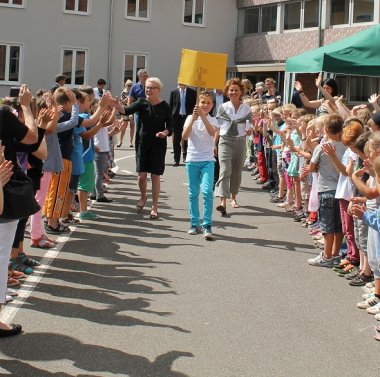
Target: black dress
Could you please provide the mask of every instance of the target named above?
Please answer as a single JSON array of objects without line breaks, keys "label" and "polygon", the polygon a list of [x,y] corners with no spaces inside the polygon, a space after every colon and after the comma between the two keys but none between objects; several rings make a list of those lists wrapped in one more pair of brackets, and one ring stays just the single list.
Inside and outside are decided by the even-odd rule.
[{"label": "black dress", "polygon": [[147,99],[140,98],[136,102],[129,106],[124,108],[125,115],[129,115],[137,112],[139,114],[136,131],[136,139],[135,143],[136,157],[136,171],[151,173],[157,175],[163,175],[165,168],[165,157],[167,146],[167,138],[157,138],[156,134],[165,130],[169,131],[168,137],[172,134],[171,114],[169,104],[163,101],[153,106]]}]

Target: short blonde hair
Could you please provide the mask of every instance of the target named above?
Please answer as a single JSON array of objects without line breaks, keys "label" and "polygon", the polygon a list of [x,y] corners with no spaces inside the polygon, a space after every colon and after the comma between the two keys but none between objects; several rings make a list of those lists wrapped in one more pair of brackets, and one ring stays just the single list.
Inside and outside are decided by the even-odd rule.
[{"label": "short blonde hair", "polygon": [[161,90],[163,86],[162,82],[159,78],[155,77],[150,77],[145,81],[148,82],[152,82],[156,84],[159,88]]}]

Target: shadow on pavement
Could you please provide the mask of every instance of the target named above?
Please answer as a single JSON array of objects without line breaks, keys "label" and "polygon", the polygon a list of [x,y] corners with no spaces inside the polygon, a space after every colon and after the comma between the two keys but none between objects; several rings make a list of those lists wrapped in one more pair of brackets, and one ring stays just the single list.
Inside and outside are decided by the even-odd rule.
[{"label": "shadow on pavement", "polygon": [[4,346],[2,350],[9,358],[17,355],[17,360],[5,360],[1,361],[1,367],[17,376],[26,376],[41,377],[54,376],[64,377],[72,375],[65,373],[52,373],[30,365],[24,361],[40,361],[44,362],[64,360],[71,360],[75,367],[86,373],[75,376],[100,376],[104,373],[120,374],[132,377],[141,377],[145,376],[156,377],[189,377],[188,375],[172,370],[173,363],[180,357],[194,357],[193,353],[178,351],[171,351],[158,356],[152,362],[145,357],[102,346],[83,343],[72,337],[49,333],[27,333],[15,338],[9,338],[2,342]]}]

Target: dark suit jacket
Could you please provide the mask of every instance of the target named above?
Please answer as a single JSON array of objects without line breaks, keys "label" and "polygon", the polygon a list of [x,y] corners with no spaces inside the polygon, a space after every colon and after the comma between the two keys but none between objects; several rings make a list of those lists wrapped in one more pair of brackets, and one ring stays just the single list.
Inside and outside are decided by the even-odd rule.
[{"label": "dark suit jacket", "polygon": [[[180,101],[180,90],[181,89],[177,88],[171,92],[170,97],[170,107],[172,115],[174,121],[179,116],[181,104]],[[186,111],[186,115],[191,115],[193,112],[194,108],[196,104],[196,92],[194,89],[187,87],[186,90],[186,98],[185,103]]]},{"label": "dark suit jacket", "polygon": [[[214,92],[213,95],[213,107],[209,113],[209,115],[215,117],[216,115],[216,110],[215,106],[216,102],[216,97]],[[228,102],[229,100],[229,98],[227,96],[223,95],[223,103]]]}]

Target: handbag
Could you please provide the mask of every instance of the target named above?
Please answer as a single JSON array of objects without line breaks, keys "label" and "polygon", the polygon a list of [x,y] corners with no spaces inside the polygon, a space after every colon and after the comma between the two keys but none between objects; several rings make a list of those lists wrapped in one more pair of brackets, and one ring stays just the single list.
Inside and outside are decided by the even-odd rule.
[{"label": "handbag", "polygon": [[[4,201],[3,212],[0,217],[6,219],[15,220],[25,218],[36,213],[41,209],[35,198],[32,180],[23,172],[19,166],[15,166],[13,174],[10,179],[10,180],[3,188],[3,193]],[[3,123],[0,117],[0,139],[1,139]]]}]

